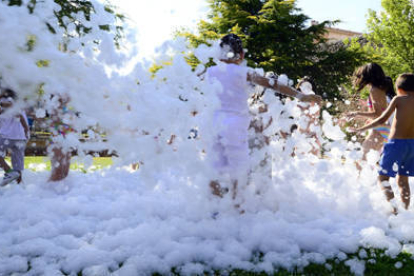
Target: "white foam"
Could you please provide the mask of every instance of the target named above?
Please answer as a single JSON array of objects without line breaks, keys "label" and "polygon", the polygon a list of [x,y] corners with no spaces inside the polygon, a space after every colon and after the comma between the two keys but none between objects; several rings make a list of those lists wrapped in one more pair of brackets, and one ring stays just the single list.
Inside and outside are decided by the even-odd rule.
[{"label": "white foam", "polygon": [[[68,46],[76,52],[65,53],[58,50],[63,35],[54,19],[53,10],[59,7],[51,1],[39,2],[34,15],[28,15],[26,8],[10,7],[0,1],[0,39],[8,42],[0,44],[2,84],[12,87],[31,105],[37,102],[39,85],[43,84],[45,104],[35,112],[41,117],[56,108],[56,101],[48,99],[51,94],[69,95],[71,108],[80,114],[67,121],[78,131],[90,130],[91,141],[81,144],[75,133],[61,143],[65,146],[79,148],[82,160],[91,166],[91,157],[85,156],[88,150],[110,149],[119,155],[111,169],[86,174],[72,171],[67,179],[58,183],[47,183],[48,174],[43,165],[34,166],[36,172],[25,170],[23,185],[10,185],[0,189],[0,274],[26,273],[29,260],[34,274],[77,273],[82,270],[85,275],[103,274],[116,271],[123,275],[149,274],[156,272],[168,274],[176,266],[185,275],[211,269],[241,268],[271,272],[276,267],[292,268],[313,262],[322,263],[328,258],[348,259],[346,253],[355,253],[362,246],[386,249],[386,253],[393,256],[402,250],[401,242],[413,239],[414,228],[412,211],[406,211],[403,220],[393,220],[391,229],[386,217],[390,207],[376,184],[376,173],[372,168],[378,160],[377,153],[367,158],[368,165],[359,173],[354,163],[360,156],[359,145],[344,140],[345,135],[327,112],[323,113],[324,125],[314,127],[329,159],[320,159],[309,153],[313,140],[302,133],[289,134],[292,124],[299,124],[303,114],[296,101],[287,101],[284,106],[270,92],[263,97],[269,111],[258,116],[264,122],[271,123],[262,135],[271,137],[269,145],[251,152],[251,162],[253,169],[249,185],[240,188],[238,198],[245,213],[236,210],[229,194],[222,199],[212,196],[207,183],[217,174],[210,166],[212,147],[218,126],[213,125],[211,118],[220,104],[217,95],[221,88],[218,83],[207,83],[185,62],[187,43],[178,40],[167,42],[159,50],[156,64],[168,64],[152,75],[148,72],[149,64],[144,61],[137,64],[128,72],[117,70],[130,61],[128,53],[119,52],[110,42],[114,34],[95,30],[79,40],[73,39]],[[203,61],[220,59],[220,51],[217,43],[210,48],[203,46],[193,51]],[[91,25],[111,23],[112,17],[93,13]],[[364,264],[356,260],[346,260],[353,272],[359,274],[363,272]],[[37,37],[34,51],[24,52],[28,33]],[[122,169],[125,165],[141,162],[138,172]],[[44,23],[46,17],[59,33],[51,35]],[[50,66],[37,67],[38,59],[48,59]],[[187,139],[193,129],[197,129],[197,138]],[[98,12],[104,8],[98,2],[92,1]],[[287,77],[280,76],[278,81],[290,84]],[[264,255],[255,262],[250,262],[259,252]],[[92,42],[97,36],[103,42],[100,46]],[[101,133],[105,134],[105,141],[98,141]],[[282,134],[287,134],[287,139],[281,139]],[[79,41],[86,45],[79,48]]]}]

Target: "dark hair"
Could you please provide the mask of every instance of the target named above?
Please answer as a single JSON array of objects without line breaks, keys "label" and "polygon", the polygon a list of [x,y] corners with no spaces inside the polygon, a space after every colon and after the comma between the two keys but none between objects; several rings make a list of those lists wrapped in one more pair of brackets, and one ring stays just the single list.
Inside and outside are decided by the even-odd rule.
[{"label": "dark hair", "polygon": [[225,45],[229,46],[231,50],[235,55],[236,56],[242,53],[243,51],[243,46],[240,37],[234,34],[230,33],[221,38],[220,47],[222,47],[222,49]]},{"label": "dark hair", "polygon": [[18,99],[17,98],[17,95],[15,91],[9,88],[4,88],[6,89],[2,89],[1,93],[1,97],[10,97],[14,100]]},{"label": "dark hair", "polygon": [[399,76],[396,81],[396,87],[397,89],[401,89],[405,91],[414,91],[414,74],[408,73],[404,73],[400,75]]},{"label": "dark hair", "polygon": [[386,76],[385,83],[385,90],[387,97],[391,99],[395,97],[396,95],[396,93],[394,87],[392,78],[388,76]]},{"label": "dark hair", "polygon": [[358,92],[362,90],[365,86],[369,84],[375,87],[377,87],[385,91],[386,95],[391,99],[396,95],[393,85],[392,79],[390,77],[386,76],[381,66],[376,63],[369,63],[360,67],[354,72],[353,77],[353,84],[356,89],[357,87]]}]

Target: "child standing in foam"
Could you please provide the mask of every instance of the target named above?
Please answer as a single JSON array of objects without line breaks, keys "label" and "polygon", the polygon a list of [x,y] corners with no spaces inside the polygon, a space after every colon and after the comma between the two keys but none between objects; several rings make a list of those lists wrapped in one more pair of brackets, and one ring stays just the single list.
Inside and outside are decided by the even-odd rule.
[{"label": "child standing in foam", "polygon": [[[211,181],[210,186],[214,195],[221,197],[231,188],[232,190],[232,199],[236,198],[238,184],[246,181],[249,168],[248,129],[250,122],[248,103],[249,93],[249,83],[252,83],[276,90],[285,95],[298,98],[302,101],[320,101],[320,97],[315,95],[306,95],[286,85],[282,85],[276,80],[270,80],[257,74],[246,66],[241,65],[244,59],[244,52],[241,39],[236,35],[230,34],[222,37],[220,45],[223,51],[223,56],[220,63],[215,66],[211,67],[207,70],[207,79],[210,81],[218,81],[221,85],[221,90],[218,94],[221,103],[221,107],[215,113],[214,119],[215,125],[219,128],[217,140],[212,150],[217,156],[213,165],[219,174],[220,179]],[[225,182],[230,182],[230,187],[226,187]]]},{"label": "child standing in foam", "polygon": [[71,159],[72,152],[72,148],[66,145],[68,135],[75,131],[67,121],[71,122],[76,113],[68,108],[68,104],[70,100],[69,96],[65,95],[52,95],[49,103],[53,106],[50,115],[50,126],[51,136],[48,148],[48,152],[51,157],[51,174],[48,181],[54,182],[63,180],[69,175]]},{"label": "child standing in foam", "polygon": [[[28,123],[26,115],[24,111],[15,111],[11,108],[16,98],[16,93],[10,89],[5,89],[2,93],[0,99],[1,114],[0,119],[0,166],[4,169],[5,173],[4,178],[0,185],[0,186],[4,186],[16,179],[19,184],[21,181],[21,175],[24,168],[24,159],[26,144],[30,135]],[[8,150],[11,153],[12,170],[4,159]]]},{"label": "child standing in foam", "polygon": [[[388,107],[382,114],[382,115],[370,123],[360,128],[350,131],[364,131],[384,124],[392,115],[395,111],[388,142],[385,144],[383,154],[380,163],[380,167],[378,180],[385,194],[388,201],[394,200],[394,194],[391,187],[388,182],[390,177],[396,177],[397,183],[400,190],[400,196],[405,208],[408,209],[410,202],[410,197],[409,176],[414,176],[414,74],[408,74],[406,73],[399,76],[396,82],[397,96],[393,98]],[[394,205],[394,213],[397,213],[397,209]]]},{"label": "child standing in foam", "polygon": [[[356,69],[353,78],[353,84],[359,93],[368,85],[369,90],[369,94],[367,103],[368,111],[360,111],[350,112],[346,114],[347,119],[359,118],[363,118],[371,120],[378,118],[386,109],[389,103],[395,95],[392,79],[386,76],[381,66],[375,63],[370,63]],[[370,150],[372,150],[380,152],[384,145],[387,141],[390,130],[390,125],[387,121],[383,124],[372,129],[362,144],[363,152],[362,160],[366,160],[366,156]]]}]

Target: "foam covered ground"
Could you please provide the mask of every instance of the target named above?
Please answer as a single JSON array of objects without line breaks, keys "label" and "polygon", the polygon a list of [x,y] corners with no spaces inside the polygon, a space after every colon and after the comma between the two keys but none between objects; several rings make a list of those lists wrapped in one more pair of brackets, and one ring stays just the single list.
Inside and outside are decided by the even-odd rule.
[{"label": "foam covered ground", "polygon": [[[273,121],[264,132],[251,137],[254,145],[260,145],[264,134],[271,138],[270,146],[255,148],[251,154],[251,172],[248,185],[240,185],[237,200],[241,207],[236,209],[229,193],[222,199],[212,196],[208,183],[218,175],[211,165],[214,155],[210,149],[221,126],[214,125],[212,118],[220,104],[217,94],[222,90],[219,83],[206,81],[202,74],[204,66],[212,60],[218,64],[223,54],[217,40],[209,47],[203,44],[194,50],[182,39],[165,42],[154,60],[130,63],[139,48],[133,41],[135,30],[125,22],[125,37],[120,50],[115,46],[116,30],[114,16],[108,13],[101,1],[93,0],[94,10],[88,20],[83,13],[73,14],[73,21],[63,17],[68,28],[62,28],[55,14],[62,8],[53,1],[39,1],[31,14],[26,6],[31,1],[23,0],[21,6],[11,6],[0,0],[0,41],[0,65],[1,85],[15,90],[19,97],[13,109],[31,108],[38,119],[42,120],[58,108],[55,94],[71,99],[67,106],[76,116],[64,116],[61,120],[77,130],[60,141],[63,148],[77,148],[80,162],[91,163],[89,152],[104,150],[115,151],[119,157],[113,168],[89,173],[71,172],[68,178],[58,183],[48,183],[49,172],[42,170],[24,172],[24,184],[0,187],[0,275],[75,275],[82,270],[82,275],[149,275],[154,272],[167,273],[174,267],[184,275],[200,273],[205,270],[237,268],[270,272],[279,267],[290,269],[313,262],[322,263],[328,258],[346,259],[346,253],[356,252],[360,247],[384,248],[391,257],[404,250],[413,252],[414,228],[413,212],[400,209],[399,216],[390,216],[391,208],[376,184],[376,163],[380,154],[370,153],[361,173],[355,168],[355,161],[361,158],[360,144],[348,141],[330,113],[323,112],[323,123],[314,128],[323,143],[325,159],[318,159],[309,152],[315,144],[303,134],[297,133],[285,140],[279,137],[281,132],[287,132],[293,124],[307,124],[295,100],[282,105],[271,91],[262,99],[270,112],[257,114],[258,106],[251,106],[252,116],[265,123]],[[364,273],[364,263],[353,258],[347,262],[355,274]],[[194,70],[186,61],[188,54],[194,54],[202,63]],[[79,22],[93,29],[81,35],[75,31]],[[133,173],[122,167],[139,161],[141,168]],[[153,64],[165,65],[153,75],[149,69]],[[86,131],[91,139],[81,143],[80,134]],[[257,74],[264,74],[263,70],[255,69]]]},{"label": "foam covered ground", "polygon": [[[228,197],[220,200],[188,182],[171,176],[158,179],[155,187],[148,187],[138,172],[131,172],[124,170],[111,170],[86,174],[74,172],[62,183],[46,183],[47,172],[26,172],[24,184],[6,186],[0,190],[0,275],[8,275],[12,273],[31,275],[58,275],[83,271],[84,275],[127,275],[150,274],[154,272],[167,273],[175,266],[184,274],[200,273],[204,270],[238,268],[272,272],[276,266],[291,269],[296,266],[304,266],[310,262],[323,263],[326,258],[346,258],[344,253],[356,252],[359,247],[385,248],[388,254],[395,255],[403,250],[403,244],[414,240],[413,211],[403,212],[398,216],[389,216],[389,209],[374,183],[359,184],[355,178],[346,174],[339,163],[335,171],[323,172],[322,166],[330,167],[325,160],[307,170],[309,180],[273,183],[273,194],[252,195],[250,200],[241,204],[246,213],[240,214]],[[350,265],[356,274],[361,273],[364,263],[351,261]],[[246,188],[245,195],[252,193]],[[259,261],[259,253],[263,254]]]}]

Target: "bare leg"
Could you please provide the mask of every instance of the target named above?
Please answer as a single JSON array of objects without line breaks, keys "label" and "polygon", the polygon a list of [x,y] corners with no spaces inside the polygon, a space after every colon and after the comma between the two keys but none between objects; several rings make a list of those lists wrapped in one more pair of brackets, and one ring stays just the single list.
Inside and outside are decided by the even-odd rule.
[{"label": "bare leg", "polygon": [[3,157],[0,157],[0,167],[6,172],[10,171],[11,169],[11,168],[8,164]]},{"label": "bare leg", "polygon": [[16,180],[17,184],[20,184],[22,181],[22,171],[19,171],[19,175],[20,174],[18,178]]},{"label": "bare leg", "polygon": [[322,145],[318,138],[316,134],[313,134],[312,137],[313,138],[315,139],[315,142],[317,146],[316,146],[312,144],[312,150],[309,152],[316,156],[320,158],[321,156],[321,151]]},{"label": "bare leg", "polygon": [[58,148],[54,147],[52,151],[52,156],[51,160],[52,170],[51,175],[49,179],[49,181],[58,181],[62,180],[68,176],[70,165],[71,152],[63,153],[62,148]]},{"label": "bare leg", "polygon": [[[383,175],[379,175],[378,180],[378,182],[386,197],[387,201],[389,201],[390,202],[395,196],[391,186],[390,187],[389,181],[388,183],[390,177]],[[397,215],[397,211],[396,207],[393,206],[393,213]],[[384,183],[385,182],[387,183]]]},{"label": "bare leg", "polygon": [[[232,199],[235,200],[236,200],[237,195],[238,191],[238,181],[236,180],[234,180],[233,183]],[[241,209],[241,203],[237,203],[233,206],[239,211],[240,214],[244,214],[245,212],[245,210]]]},{"label": "bare leg", "polygon": [[370,150],[379,151],[382,149],[384,140],[385,140],[381,135],[381,134],[374,130],[368,135],[362,144],[363,150],[363,155],[362,159],[365,160],[366,160],[366,156],[369,152]]},{"label": "bare leg", "polygon": [[221,197],[223,197],[222,193],[221,192],[221,187],[219,183],[217,182],[219,181],[211,181],[210,183],[210,187],[213,195]]},{"label": "bare leg", "polygon": [[[210,187],[213,195],[220,196],[218,197],[223,197],[223,196],[228,190],[222,188],[218,181],[211,181],[210,183]],[[237,192],[238,183],[236,179],[234,182],[233,180],[232,195],[232,199],[234,200],[236,198]]]},{"label": "bare leg", "polygon": [[239,181],[235,180],[233,182],[233,188],[232,199],[235,200],[237,195],[238,182]]},{"label": "bare leg", "polygon": [[213,195],[217,196],[222,198],[224,194],[226,194],[228,192],[228,188],[222,188],[218,181],[211,181],[210,184],[211,191]]},{"label": "bare leg", "polygon": [[398,175],[397,176],[397,183],[400,191],[401,199],[401,200],[404,204],[405,209],[409,209],[408,208],[410,204],[410,193],[409,180],[408,176]]},{"label": "bare leg", "polygon": [[[374,130],[366,137],[366,138],[362,144],[363,153],[362,160],[364,161],[366,160],[366,156],[369,152],[371,150],[377,151],[379,152],[383,147],[383,143],[385,139],[381,136],[381,134]],[[362,167],[357,161],[356,165],[357,169],[361,171]]]},{"label": "bare leg", "polygon": [[[226,188],[223,189],[219,183],[218,181],[211,181],[210,183],[210,187],[213,195],[220,196],[218,197],[223,197],[224,194],[228,192],[228,189]],[[231,183],[233,183],[232,190],[232,199],[234,200],[236,198],[237,194],[238,181],[236,180],[235,180]]]}]

